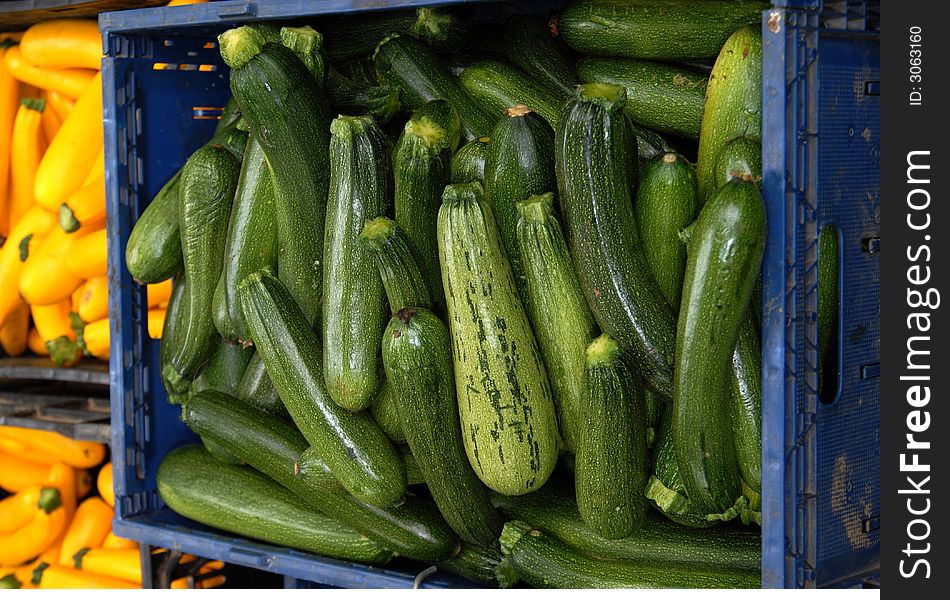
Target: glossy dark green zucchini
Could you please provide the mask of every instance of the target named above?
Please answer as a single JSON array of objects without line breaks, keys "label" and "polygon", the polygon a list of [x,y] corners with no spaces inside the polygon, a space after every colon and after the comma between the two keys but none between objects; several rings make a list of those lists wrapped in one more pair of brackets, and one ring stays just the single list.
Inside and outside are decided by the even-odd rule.
[{"label": "glossy dark green zucchini", "polygon": [[380,41],[388,35],[395,33],[414,35],[436,50],[450,53],[459,49],[468,37],[468,20],[456,11],[444,8],[421,7],[414,10],[368,13],[328,18],[320,23],[325,32],[326,50],[330,59],[337,62],[370,56]]},{"label": "glossy dark green zucchini", "polygon": [[460,147],[451,160],[450,179],[451,184],[466,183],[474,181],[483,182],[488,145],[490,138],[486,135],[472,140]]},{"label": "glossy dark green zucchini", "polygon": [[563,99],[550,91],[513,66],[499,61],[483,61],[467,68],[460,74],[459,81],[463,89],[478,102],[485,112],[496,117],[502,115],[506,109],[517,104],[523,104],[538,114],[553,127],[556,123]]},{"label": "glossy dark green zucchini", "polygon": [[144,283],[156,283],[166,280],[182,270],[182,257],[180,235],[178,220],[178,183],[181,172],[179,171],[168,180],[141,215],[133,227],[126,246],[126,265],[134,280]]},{"label": "glossy dark green zucchini", "polygon": [[256,408],[275,415],[286,415],[287,411],[269,378],[264,364],[259,354],[255,353],[251,358],[233,394],[242,401]]},{"label": "glossy dark green zucchini", "polygon": [[331,123],[331,177],[324,245],[322,321],[324,350],[323,362],[326,387],[333,401],[349,411],[358,411],[368,407],[375,398],[379,384],[379,344],[386,321],[385,292],[373,255],[359,240],[365,221],[387,213],[389,208],[391,167],[388,142],[371,117],[353,117],[339,116]]},{"label": "glossy dark green zucchini", "polygon": [[543,17],[517,16],[512,18],[506,26],[503,43],[506,58],[527,73],[560,99],[565,100],[571,96],[579,83],[572,58],[563,43],[552,35],[551,28]]},{"label": "glossy dark green zucchini", "polygon": [[323,379],[322,349],[306,318],[284,286],[275,277],[262,273],[256,273],[247,278],[239,288],[239,297],[256,347],[266,367],[269,377],[292,418],[308,441],[319,449],[323,458],[346,489],[361,499],[380,506],[390,505],[403,497],[406,484],[403,466],[392,444],[367,412],[351,413],[335,404],[330,398]]},{"label": "glossy dark green zucchini", "polygon": [[428,283],[411,251],[407,237],[395,222],[385,217],[377,217],[366,222],[360,235],[361,241],[374,257],[388,300],[391,315],[406,307],[430,308],[432,304]]}]

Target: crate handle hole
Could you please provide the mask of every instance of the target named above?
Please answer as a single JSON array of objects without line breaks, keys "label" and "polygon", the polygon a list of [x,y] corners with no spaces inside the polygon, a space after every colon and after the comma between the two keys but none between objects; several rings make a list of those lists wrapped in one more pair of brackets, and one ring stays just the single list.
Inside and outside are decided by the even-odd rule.
[{"label": "crate handle hole", "polygon": [[[840,395],[841,383],[840,369],[841,361],[841,323],[840,312],[842,257],[839,230],[832,224],[826,224],[821,228],[818,245],[818,350],[819,388],[818,393],[820,402],[827,404],[834,403]],[[829,295],[822,285],[833,285],[833,295]],[[837,270],[832,273],[826,273],[833,265],[837,261]]]}]

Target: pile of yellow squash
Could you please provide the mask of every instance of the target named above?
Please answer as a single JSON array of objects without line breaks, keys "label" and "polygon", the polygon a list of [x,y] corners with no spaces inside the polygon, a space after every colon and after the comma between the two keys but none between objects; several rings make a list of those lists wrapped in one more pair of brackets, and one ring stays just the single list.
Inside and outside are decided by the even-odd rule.
[{"label": "pile of yellow squash", "polygon": [[[114,498],[112,463],[101,464],[106,460],[107,448],[100,443],[75,441],[57,433],[0,425],[0,488],[11,494],[0,500],[0,588],[140,588],[142,581],[139,547],[135,542],[116,536],[112,530]],[[219,575],[192,583],[196,587],[218,587],[224,582],[223,576]],[[221,570],[223,564],[213,561],[202,566],[198,574]],[[172,587],[189,587],[189,581],[183,579],[172,582]],[[94,486],[90,471],[101,465]],[[182,562],[196,559],[187,555]]]},{"label": "pile of yellow squash", "polygon": [[[0,268],[0,346],[7,356],[17,356],[29,350],[38,355],[49,355],[58,366],[74,366],[84,354],[108,360],[109,341],[105,183],[102,116],[101,37],[95,20],[57,19],[36,24],[23,32],[0,34]],[[149,335],[160,337],[171,282],[150,286]]]}]

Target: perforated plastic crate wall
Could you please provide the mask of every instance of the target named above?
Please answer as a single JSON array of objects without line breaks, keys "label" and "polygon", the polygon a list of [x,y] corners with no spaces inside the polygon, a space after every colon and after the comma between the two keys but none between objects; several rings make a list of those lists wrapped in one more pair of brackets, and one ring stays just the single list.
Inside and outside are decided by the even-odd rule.
[{"label": "perforated plastic crate wall", "polygon": [[[764,263],[763,398],[763,585],[771,587],[806,587],[849,583],[878,568],[879,560],[879,267],[879,13],[878,2],[797,2],[766,12],[763,18],[763,191],[768,210],[769,236]],[[840,395],[831,404],[820,403],[817,391],[817,237],[824,225],[833,224],[839,233],[841,272],[838,279],[840,303],[839,372]]]},{"label": "perforated plastic crate wall", "polygon": [[[764,194],[768,210],[770,233],[764,270],[763,585],[792,587],[846,583],[877,565],[877,382],[859,373],[871,374],[878,355],[878,274],[875,256],[860,252],[860,240],[877,237],[878,118],[877,81],[877,35],[864,32],[877,26],[876,11],[862,3],[828,3],[824,12],[816,2],[766,12],[763,19],[763,128]],[[222,534],[178,517],[163,507],[155,490],[155,474],[161,458],[172,448],[195,439],[178,420],[178,410],[166,402],[158,374],[158,344],[146,338],[143,289],[134,285],[124,266],[124,249],[132,224],[161,185],[210,134],[215,122],[206,119],[228,96],[227,80],[215,47],[205,46],[226,23],[362,9],[354,0],[331,0],[324,2],[228,2],[111,14],[100,19],[110,52],[104,68],[107,155],[110,250],[110,313],[113,317],[112,346],[113,443],[116,450],[117,531],[143,541],[338,587],[409,585],[414,571],[395,572],[347,565]],[[842,340],[842,398],[831,405],[820,405],[815,394],[816,283],[815,270],[817,230],[826,222],[834,222],[842,235]],[[440,3],[403,1],[373,5],[373,9]],[[177,65],[217,65],[215,72]],[[450,581],[436,578],[429,583],[446,586]],[[496,12],[498,5],[485,4],[483,11]],[[165,63],[167,69],[155,70],[155,62]]]}]

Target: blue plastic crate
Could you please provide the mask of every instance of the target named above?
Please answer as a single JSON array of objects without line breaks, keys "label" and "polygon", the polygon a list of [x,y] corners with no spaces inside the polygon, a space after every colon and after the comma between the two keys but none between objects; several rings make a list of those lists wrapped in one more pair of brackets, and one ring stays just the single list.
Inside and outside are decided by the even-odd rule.
[{"label": "blue plastic crate", "polygon": [[[763,586],[771,587],[851,585],[877,569],[879,538],[878,464],[879,400],[876,374],[879,340],[878,195],[879,191],[878,2],[785,0],[763,14],[763,189],[770,223],[763,284]],[[116,532],[140,541],[284,574],[295,587],[306,581],[329,587],[410,587],[421,566],[408,562],[381,569],[343,563],[234,537],[178,517],[161,504],[154,479],[160,461],[171,448],[197,440],[178,419],[178,409],[167,403],[158,372],[158,343],[147,338],[144,288],[133,283],[124,265],[124,249],[132,224],[164,182],[210,136],[218,112],[229,95],[227,71],[218,54],[213,36],[235,22],[265,19],[284,19],[330,13],[454,3],[424,0],[379,1],[333,0],[323,1],[233,1],[105,14],[99,18],[107,51],[103,72],[105,106],[109,251],[113,460],[116,489]],[[816,394],[817,231],[832,222],[841,235],[841,276],[840,398],[822,405]],[[480,3],[478,16],[489,20],[514,7],[524,12],[564,2]],[[457,579],[439,575],[425,579],[425,586],[471,585]]]}]

